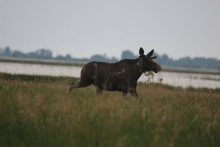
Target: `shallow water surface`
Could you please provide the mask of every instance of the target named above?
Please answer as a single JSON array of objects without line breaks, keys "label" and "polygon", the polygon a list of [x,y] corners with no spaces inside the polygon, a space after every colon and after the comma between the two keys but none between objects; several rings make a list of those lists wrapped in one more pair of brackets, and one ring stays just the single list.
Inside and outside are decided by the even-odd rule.
[{"label": "shallow water surface", "polygon": [[[10,73],[15,74],[21,74],[40,75],[61,76],[81,77],[80,76],[81,67],[60,65],[52,65],[36,64],[32,64],[12,63],[0,62],[0,72]],[[220,75],[202,74],[183,73],[169,72],[160,72],[156,74],[154,74],[154,78],[149,81],[156,82],[160,82],[171,85],[178,86],[186,87],[190,86],[195,87],[219,88],[220,88]],[[140,78],[139,81],[145,82],[150,80],[149,79],[149,78],[143,74]]]}]

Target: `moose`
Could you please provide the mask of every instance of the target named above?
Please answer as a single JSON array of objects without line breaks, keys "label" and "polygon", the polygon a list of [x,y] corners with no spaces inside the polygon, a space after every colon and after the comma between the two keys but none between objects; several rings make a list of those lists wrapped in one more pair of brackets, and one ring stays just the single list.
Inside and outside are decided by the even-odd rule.
[{"label": "moose", "polygon": [[138,94],[136,90],[137,84],[137,82],[140,76],[147,71],[153,71],[156,73],[160,71],[161,70],[161,66],[157,63],[152,60],[156,58],[156,56],[152,57],[154,50],[153,48],[147,55],[144,55],[144,49],[141,47],[139,50],[139,54],[140,54],[139,58],[135,59],[125,59],[115,63],[95,62],[97,61],[90,62],[84,65],[84,66],[81,71],[81,76],[79,81],[70,83],[69,86],[68,93],[70,93],[73,89],[78,88],[80,88],[88,86],[92,84],[95,86],[97,95],[98,94],[102,94],[103,90],[112,91],[118,91],[122,92],[123,96],[125,96],[129,93],[133,96],[137,98],[138,98]]}]

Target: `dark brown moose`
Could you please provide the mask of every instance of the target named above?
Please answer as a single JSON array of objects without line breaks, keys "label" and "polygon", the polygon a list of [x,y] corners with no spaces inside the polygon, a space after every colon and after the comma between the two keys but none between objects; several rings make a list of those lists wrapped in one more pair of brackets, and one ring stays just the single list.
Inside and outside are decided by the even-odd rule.
[{"label": "dark brown moose", "polygon": [[147,55],[144,55],[144,51],[143,48],[140,48],[139,53],[140,54],[139,58],[135,59],[125,59],[115,63],[95,62],[97,61],[95,61],[88,63],[82,67],[80,80],[75,83],[70,83],[69,91],[68,92],[70,93],[72,89],[84,87],[88,86],[92,84],[96,87],[96,92],[97,94],[101,94],[103,90],[112,91],[121,91],[125,97],[129,92],[132,96],[138,97],[137,90],[136,92],[137,82],[139,78],[144,72],[149,71],[153,71],[156,73],[161,70],[161,66],[157,63],[152,60],[156,58],[156,56],[152,57],[151,56],[153,55],[154,49],[150,51]]}]

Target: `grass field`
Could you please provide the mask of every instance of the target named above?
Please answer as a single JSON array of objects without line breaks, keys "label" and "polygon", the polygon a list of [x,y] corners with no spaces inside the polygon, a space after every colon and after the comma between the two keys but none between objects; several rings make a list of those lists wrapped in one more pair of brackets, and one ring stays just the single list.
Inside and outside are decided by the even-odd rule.
[{"label": "grass field", "polygon": [[215,147],[220,146],[220,89],[203,89],[173,87],[168,85],[139,83],[137,89],[140,99],[138,100],[129,95],[127,98],[121,96],[120,92],[105,92],[101,95],[96,96],[94,87],[92,86],[82,89],[74,90],[68,97],[67,92],[69,82],[77,79],[65,77],[55,77],[35,76],[0,74],[0,147],[9,146],[74,146],[79,147],[83,146],[96,147],[100,146],[109,147],[137,147],[141,146],[162,147],[171,147],[175,146],[180,147]]}]

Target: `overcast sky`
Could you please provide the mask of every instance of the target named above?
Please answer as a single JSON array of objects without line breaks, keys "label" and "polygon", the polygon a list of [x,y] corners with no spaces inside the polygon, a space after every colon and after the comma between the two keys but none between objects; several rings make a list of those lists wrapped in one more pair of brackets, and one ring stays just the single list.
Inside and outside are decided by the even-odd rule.
[{"label": "overcast sky", "polygon": [[73,57],[89,57],[95,54],[105,54],[110,57],[113,56],[120,57],[122,51],[128,49],[137,55],[140,46],[144,47],[146,53],[154,48],[157,53],[162,54],[166,53],[173,58],[177,58],[186,56],[197,57],[214,57],[220,59],[220,0],[107,0],[16,0],[0,0],[0,47],[10,46],[11,48],[27,52],[33,51],[37,49],[44,48],[52,50],[55,55],[60,54],[64,55],[68,53]]}]

